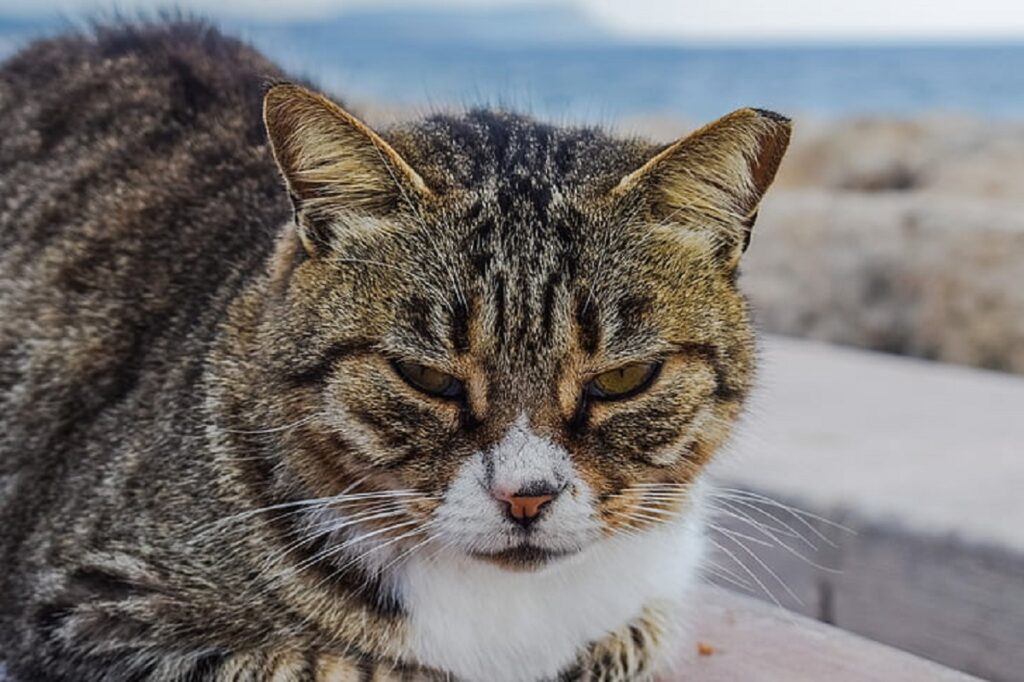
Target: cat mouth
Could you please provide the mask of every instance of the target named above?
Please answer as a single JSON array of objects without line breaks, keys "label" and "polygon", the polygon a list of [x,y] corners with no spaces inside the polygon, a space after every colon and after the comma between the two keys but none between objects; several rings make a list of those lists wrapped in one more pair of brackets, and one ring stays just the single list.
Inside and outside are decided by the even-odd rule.
[{"label": "cat mouth", "polygon": [[492,563],[511,570],[535,570],[555,561],[577,553],[577,550],[557,550],[540,547],[527,542],[495,552],[472,552],[471,555],[478,559]]}]

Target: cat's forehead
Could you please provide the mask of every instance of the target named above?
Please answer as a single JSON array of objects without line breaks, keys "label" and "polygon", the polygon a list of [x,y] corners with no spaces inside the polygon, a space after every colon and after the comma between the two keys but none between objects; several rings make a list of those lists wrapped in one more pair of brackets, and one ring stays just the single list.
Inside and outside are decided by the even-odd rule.
[{"label": "cat's forehead", "polygon": [[596,189],[637,167],[651,151],[652,146],[642,141],[616,138],[597,128],[553,126],[522,115],[490,110],[473,110],[461,115],[437,115],[393,132],[393,143],[431,183],[446,190],[461,190],[505,201],[515,197],[524,197],[546,192],[556,194],[588,188]]},{"label": "cat's forehead", "polygon": [[[431,185],[440,189],[441,211],[426,217],[424,228],[452,261],[467,261],[469,275],[491,284],[502,284],[501,276],[516,278],[518,283],[542,281],[550,288],[553,281],[567,287],[598,251],[613,251],[624,227],[625,217],[606,200],[611,188],[650,153],[650,144],[613,138],[598,129],[556,127],[519,115],[483,110],[457,116],[435,116],[394,134],[394,143]],[[603,261],[613,261],[615,253],[606,253]],[[433,249],[424,252],[425,258],[435,258]]]},{"label": "cat's forehead", "polygon": [[429,272],[430,276],[406,283],[400,326],[417,327],[416,335],[443,356],[445,348],[470,350],[493,359],[527,357],[538,371],[545,369],[544,360],[556,362],[572,349],[593,354],[601,347],[612,353],[641,349],[656,333],[649,279],[634,267],[638,258],[622,225],[614,225],[615,218],[589,209],[574,197],[548,196],[544,203],[531,196],[512,197],[506,202],[493,198],[476,199],[450,223],[422,233],[424,237],[414,252],[415,272]]},{"label": "cat's forehead", "polygon": [[[644,291],[643,278],[631,270],[639,246],[630,244],[627,216],[605,199],[610,189],[651,151],[648,145],[615,139],[597,130],[553,127],[526,117],[480,110],[460,117],[433,117],[392,138],[401,153],[422,173],[429,184],[441,188],[442,211],[424,216],[426,224],[415,228],[418,245],[411,254],[418,263],[417,271],[431,271],[430,286],[407,289],[409,318],[436,321],[432,347],[442,347],[441,339],[459,338],[462,326],[489,340],[481,345],[502,356],[524,353],[537,363],[546,352],[556,356],[572,346],[593,352],[598,345],[635,347],[637,335],[650,337],[650,298]],[[423,323],[420,335],[428,338]]]}]

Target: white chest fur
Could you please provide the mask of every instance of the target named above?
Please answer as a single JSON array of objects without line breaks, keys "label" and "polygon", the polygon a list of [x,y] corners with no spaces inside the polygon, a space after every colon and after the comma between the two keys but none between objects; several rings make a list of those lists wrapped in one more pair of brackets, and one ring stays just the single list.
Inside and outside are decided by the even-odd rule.
[{"label": "white chest fur", "polygon": [[639,615],[644,605],[657,600],[669,600],[685,611],[684,598],[697,573],[703,550],[702,524],[698,510],[693,507],[683,520],[638,535],[617,537],[597,544],[574,557],[535,573],[510,572],[476,560],[453,555],[413,560],[403,567],[396,581],[409,614],[410,635],[407,646],[410,657],[428,666],[452,672],[459,679],[477,682],[532,682],[551,678],[571,663],[586,644],[620,628]]}]

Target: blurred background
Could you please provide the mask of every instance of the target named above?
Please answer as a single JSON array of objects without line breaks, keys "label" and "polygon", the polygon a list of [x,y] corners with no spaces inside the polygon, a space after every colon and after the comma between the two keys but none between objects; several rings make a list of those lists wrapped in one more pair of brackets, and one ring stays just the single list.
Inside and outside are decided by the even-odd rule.
[{"label": "blurred background", "polygon": [[[762,209],[741,279],[765,336],[762,385],[739,436],[717,472],[725,486],[715,540],[719,553],[708,577],[726,585],[989,679],[1024,681],[1024,377],[1024,113],[1024,3],[1016,1],[793,0],[783,3],[670,0],[583,0],[549,3],[490,0],[380,2],[321,0],[223,0],[215,5],[184,2],[176,6],[251,42],[294,74],[314,81],[378,126],[435,111],[486,105],[518,109],[558,123],[595,125],[665,141],[741,106],[775,109],[796,120],[792,148]],[[0,57],[29,40],[114,14],[155,16],[166,4],[0,0]]]}]

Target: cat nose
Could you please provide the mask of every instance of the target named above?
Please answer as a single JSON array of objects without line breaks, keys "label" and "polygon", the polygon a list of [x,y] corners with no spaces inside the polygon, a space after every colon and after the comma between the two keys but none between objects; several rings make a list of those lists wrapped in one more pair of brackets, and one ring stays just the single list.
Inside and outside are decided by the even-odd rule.
[{"label": "cat nose", "polygon": [[524,528],[528,528],[539,518],[545,506],[555,499],[560,491],[546,484],[527,486],[514,493],[501,489],[495,489],[492,493],[494,498],[506,504],[506,514],[511,520]]}]

